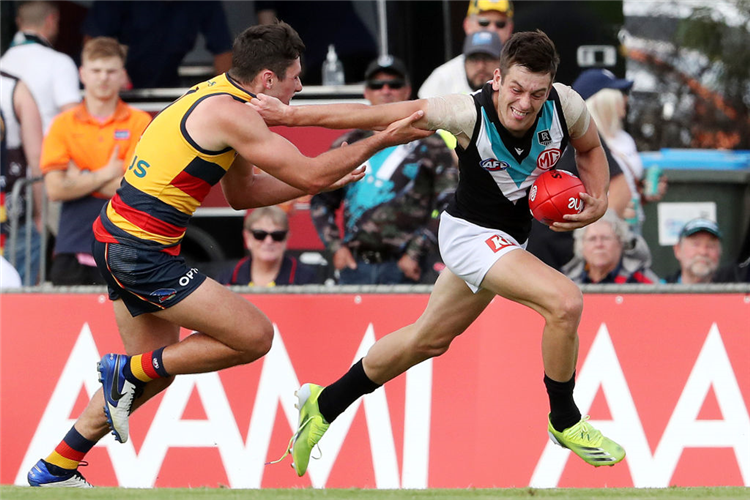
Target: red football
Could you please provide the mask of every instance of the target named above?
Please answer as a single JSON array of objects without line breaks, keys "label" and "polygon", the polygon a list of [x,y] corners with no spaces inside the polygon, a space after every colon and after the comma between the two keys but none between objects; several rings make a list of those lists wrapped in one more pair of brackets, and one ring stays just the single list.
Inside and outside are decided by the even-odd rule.
[{"label": "red football", "polygon": [[579,178],[569,172],[562,170],[553,169],[543,173],[536,179],[529,192],[529,207],[534,218],[547,225],[557,222],[564,222],[563,215],[580,213],[583,209],[583,202],[579,196],[579,192],[585,192],[585,188]]}]

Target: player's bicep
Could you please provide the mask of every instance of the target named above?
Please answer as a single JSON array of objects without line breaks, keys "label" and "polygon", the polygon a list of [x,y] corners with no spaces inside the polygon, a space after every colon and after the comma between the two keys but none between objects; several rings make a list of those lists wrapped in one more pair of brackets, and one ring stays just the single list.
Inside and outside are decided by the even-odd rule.
[{"label": "player's bicep", "polygon": [[230,146],[234,148],[244,161],[256,166],[262,170],[288,183],[294,183],[294,178],[291,174],[292,170],[298,167],[309,159],[301,154],[293,144],[280,135],[270,131],[260,117],[256,114],[257,120],[251,119],[246,124],[230,134],[228,142]]},{"label": "player's bicep", "polygon": [[589,120],[588,126],[583,134],[575,138],[571,138],[571,144],[575,149],[578,154],[585,154],[597,147],[601,147],[601,144],[597,128],[594,120]]}]

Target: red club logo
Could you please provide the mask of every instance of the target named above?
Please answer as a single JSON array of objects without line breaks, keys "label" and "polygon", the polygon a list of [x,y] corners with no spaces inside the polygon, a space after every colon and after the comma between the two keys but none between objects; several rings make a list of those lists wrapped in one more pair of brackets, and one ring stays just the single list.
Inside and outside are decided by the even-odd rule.
[{"label": "red club logo", "polygon": [[558,161],[561,156],[561,150],[556,148],[552,148],[544,151],[540,154],[537,160],[537,167],[542,170],[548,170],[554,167],[554,166]]}]

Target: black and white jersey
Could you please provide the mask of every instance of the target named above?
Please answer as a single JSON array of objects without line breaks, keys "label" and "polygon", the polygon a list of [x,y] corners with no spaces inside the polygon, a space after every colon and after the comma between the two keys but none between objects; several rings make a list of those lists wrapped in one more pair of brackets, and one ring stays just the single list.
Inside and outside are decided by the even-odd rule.
[{"label": "black and white jersey", "polygon": [[534,126],[521,138],[513,137],[500,122],[492,98],[493,86],[489,83],[473,95],[477,116],[470,142],[465,149],[458,145],[456,149],[459,159],[460,177],[455,196],[446,210],[449,214],[481,226],[505,231],[520,242],[526,241],[531,228],[531,216],[528,204],[528,190],[540,173],[554,167],[570,139],[568,129],[559,95],[554,86],[538,114]]}]

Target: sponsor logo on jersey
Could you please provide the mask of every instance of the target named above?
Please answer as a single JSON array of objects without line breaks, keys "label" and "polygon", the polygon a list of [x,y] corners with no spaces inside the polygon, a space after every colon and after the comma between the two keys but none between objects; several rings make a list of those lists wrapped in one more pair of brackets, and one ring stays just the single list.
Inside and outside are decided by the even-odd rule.
[{"label": "sponsor logo on jersey", "polygon": [[552,142],[551,136],[549,130],[544,130],[539,132],[538,131],[537,138],[538,142],[545,147],[550,145]]},{"label": "sponsor logo on jersey", "polygon": [[501,161],[494,158],[488,158],[480,161],[480,166],[484,169],[488,171],[502,171],[508,169],[510,166],[510,164],[504,161]]},{"label": "sponsor logo on jersey", "polygon": [[131,135],[131,134],[130,130],[126,129],[116,129],[114,133],[114,138],[117,140],[126,140],[130,139]]},{"label": "sponsor logo on jersey", "polygon": [[537,162],[537,167],[542,170],[550,170],[558,161],[561,156],[561,150],[557,148],[545,149],[538,157]]},{"label": "sponsor logo on jersey", "polygon": [[160,304],[171,299],[176,295],[176,290],[171,288],[164,288],[153,291],[149,294],[152,296],[157,297]]},{"label": "sponsor logo on jersey", "polygon": [[504,248],[511,246],[515,246],[515,244],[502,236],[498,235],[494,235],[486,240],[486,243],[492,251],[496,253]]}]

